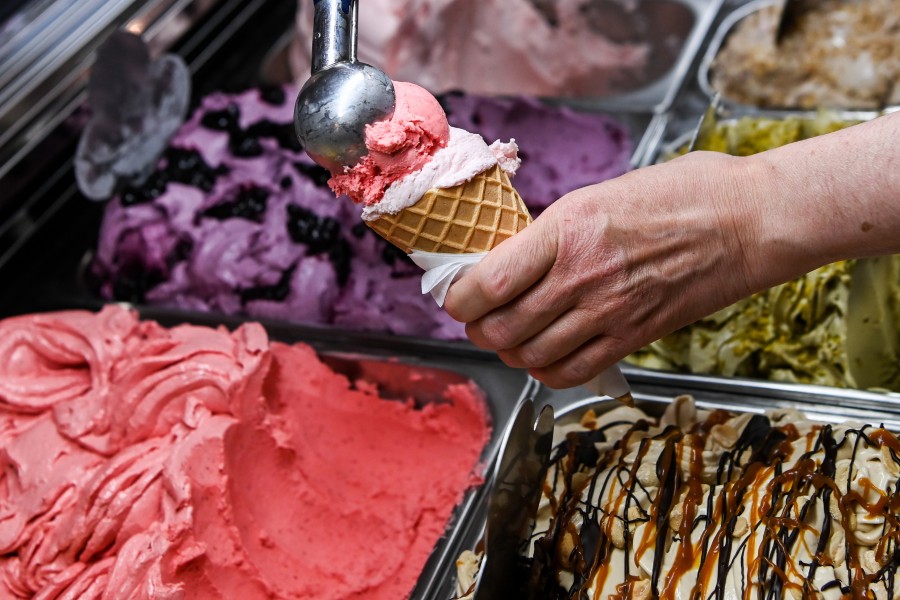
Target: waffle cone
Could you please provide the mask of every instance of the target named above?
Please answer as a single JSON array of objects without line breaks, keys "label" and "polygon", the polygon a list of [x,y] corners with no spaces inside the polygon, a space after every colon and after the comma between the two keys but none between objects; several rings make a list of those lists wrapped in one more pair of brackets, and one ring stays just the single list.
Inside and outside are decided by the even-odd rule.
[{"label": "waffle cone", "polygon": [[532,219],[523,201],[511,184],[508,176],[498,164],[466,182],[451,188],[432,188],[415,204],[393,215],[383,215],[372,221],[367,221],[367,225],[391,243],[409,254],[414,250],[454,254],[485,252],[517,233],[530,223]]}]

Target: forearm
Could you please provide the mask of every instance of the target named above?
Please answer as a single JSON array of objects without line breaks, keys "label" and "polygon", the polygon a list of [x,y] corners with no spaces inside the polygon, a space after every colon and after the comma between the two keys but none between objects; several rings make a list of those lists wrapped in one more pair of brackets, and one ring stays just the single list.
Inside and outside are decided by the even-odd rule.
[{"label": "forearm", "polygon": [[744,165],[759,216],[755,223],[757,240],[750,263],[757,272],[753,277],[765,285],[774,283],[766,278],[785,280],[822,265],[844,259],[900,253],[900,112],[855,127],[772,150],[746,159]]}]

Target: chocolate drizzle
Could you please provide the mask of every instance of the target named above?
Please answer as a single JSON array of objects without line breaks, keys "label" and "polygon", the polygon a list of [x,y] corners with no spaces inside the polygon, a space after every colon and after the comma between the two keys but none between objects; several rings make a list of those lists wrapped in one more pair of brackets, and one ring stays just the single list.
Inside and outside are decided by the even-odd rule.
[{"label": "chocolate drizzle", "polygon": [[[829,590],[844,599],[894,598],[900,558],[900,439],[883,428],[796,424],[789,419],[757,415],[742,419],[717,411],[684,430],[672,425],[662,427],[643,419],[598,424],[593,415],[581,422],[589,430],[570,433],[554,450],[544,494],[550,517],[539,518],[533,546],[533,597],[550,599],[625,598],[686,598],[704,600],[739,597],[759,599],[814,598]],[[887,473],[888,489],[880,489],[881,473]]]}]

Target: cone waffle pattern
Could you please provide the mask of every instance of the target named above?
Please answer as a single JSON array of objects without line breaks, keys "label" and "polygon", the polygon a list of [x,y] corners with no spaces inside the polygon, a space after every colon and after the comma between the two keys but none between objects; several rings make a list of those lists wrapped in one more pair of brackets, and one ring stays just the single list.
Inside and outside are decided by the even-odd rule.
[{"label": "cone waffle pattern", "polygon": [[508,175],[497,165],[462,184],[451,188],[432,188],[415,204],[394,215],[383,215],[376,220],[366,223],[383,237],[407,253],[413,250],[444,253],[472,253],[488,251],[504,240],[516,234],[531,222],[531,217],[523,201],[511,184]]}]

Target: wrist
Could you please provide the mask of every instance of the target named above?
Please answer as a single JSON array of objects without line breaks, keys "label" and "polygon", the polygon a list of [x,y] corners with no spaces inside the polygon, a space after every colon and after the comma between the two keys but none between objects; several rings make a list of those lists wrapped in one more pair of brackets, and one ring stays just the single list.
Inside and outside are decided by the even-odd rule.
[{"label": "wrist", "polygon": [[761,167],[748,158],[717,154],[716,169],[711,190],[723,243],[731,258],[726,263],[729,272],[723,273],[723,280],[732,282],[735,287],[736,297],[743,297],[774,285],[777,275],[772,272],[769,242],[771,241],[773,224],[769,222],[770,215],[766,205],[767,192],[762,184],[764,180],[759,173]]},{"label": "wrist", "polygon": [[829,241],[830,229],[824,221],[816,190],[802,185],[803,178],[794,177],[791,169],[772,160],[771,155],[760,154],[735,159],[731,179],[741,187],[734,195],[737,206],[733,207],[743,221],[742,234],[744,238],[748,279],[755,292],[795,278],[840,258],[832,255]]},{"label": "wrist", "polygon": [[900,113],[781,147],[741,160],[749,173],[760,214],[760,246],[770,265],[786,280],[824,265],[842,260],[900,252],[900,204],[896,201],[900,190],[900,172],[895,141],[900,133]]}]

